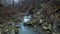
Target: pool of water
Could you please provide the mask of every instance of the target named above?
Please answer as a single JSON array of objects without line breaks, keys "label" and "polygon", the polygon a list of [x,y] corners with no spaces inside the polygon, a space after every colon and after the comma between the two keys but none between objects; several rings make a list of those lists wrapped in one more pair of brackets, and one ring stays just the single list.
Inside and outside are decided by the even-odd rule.
[{"label": "pool of water", "polygon": [[25,16],[23,22],[19,23],[19,26],[22,28],[19,29],[19,33],[17,34],[49,34],[43,31],[41,26],[34,27],[26,26],[22,23],[29,21],[31,17],[32,16]]},{"label": "pool of water", "polygon": [[49,34],[47,33],[44,31],[43,31],[41,26],[34,27],[24,26],[23,23],[19,23],[19,26],[22,28],[19,29],[19,33],[17,34]]}]

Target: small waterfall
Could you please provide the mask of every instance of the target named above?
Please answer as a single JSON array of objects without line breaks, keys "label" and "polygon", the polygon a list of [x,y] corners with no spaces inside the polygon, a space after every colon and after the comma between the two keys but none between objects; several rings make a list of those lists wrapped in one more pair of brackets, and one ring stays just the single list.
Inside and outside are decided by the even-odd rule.
[{"label": "small waterfall", "polygon": [[23,23],[29,21],[31,17],[32,16],[25,16],[23,21],[20,25],[20,26],[23,31],[25,30],[25,25],[24,27]]},{"label": "small waterfall", "polygon": [[21,23],[19,23],[20,28],[21,26],[19,33],[19,34],[23,34],[21,33],[26,32],[27,29],[26,28],[23,23],[29,21],[31,17],[32,16],[25,16],[23,22]]},{"label": "small waterfall", "polygon": [[31,16],[25,16],[23,22],[28,22],[30,20]]},{"label": "small waterfall", "polygon": [[23,32],[24,30],[25,32],[25,28],[22,22],[21,25],[22,26],[20,26]]}]

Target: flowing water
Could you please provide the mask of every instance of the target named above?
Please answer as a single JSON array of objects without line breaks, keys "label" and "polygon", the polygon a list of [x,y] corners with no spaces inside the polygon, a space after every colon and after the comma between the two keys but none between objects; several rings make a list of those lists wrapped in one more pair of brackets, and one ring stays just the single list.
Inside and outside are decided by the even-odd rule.
[{"label": "flowing water", "polygon": [[[19,30],[19,34],[48,34],[45,32],[43,32],[41,26],[33,27],[26,26],[22,23],[29,21],[30,19],[30,17],[25,17],[23,22],[19,23],[19,25],[21,28]],[[28,19],[27,20],[27,18],[28,18]]]},{"label": "flowing water", "polygon": [[[33,27],[26,26],[22,23],[29,21],[31,17],[32,16],[25,16],[23,22],[19,23],[19,26],[22,28],[19,29],[19,33],[18,34],[45,34],[45,32],[43,33],[42,31],[42,27],[41,26]],[[11,4],[13,4],[13,6],[19,4],[17,3],[23,4],[21,2],[26,0],[2,0],[2,4],[6,6],[7,6]],[[13,29],[11,34],[15,34]],[[0,2],[1,4],[1,0]],[[47,34],[47,33],[46,32],[46,34]]]}]

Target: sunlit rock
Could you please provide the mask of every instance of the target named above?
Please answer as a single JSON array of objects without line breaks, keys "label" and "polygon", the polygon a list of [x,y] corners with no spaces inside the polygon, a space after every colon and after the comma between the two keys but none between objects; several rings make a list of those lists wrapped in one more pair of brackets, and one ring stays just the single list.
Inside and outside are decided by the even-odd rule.
[{"label": "sunlit rock", "polygon": [[43,26],[43,30],[46,30],[49,29],[45,26]]},{"label": "sunlit rock", "polygon": [[43,20],[41,18],[40,21],[41,25],[43,22]]},{"label": "sunlit rock", "polygon": [[49,30],[51,30],[51,24],[49,24],[48,27]]},{"label": "sunlit rock", "polygon": [[34,27],[37,27],[37,25],[34,25]]}]

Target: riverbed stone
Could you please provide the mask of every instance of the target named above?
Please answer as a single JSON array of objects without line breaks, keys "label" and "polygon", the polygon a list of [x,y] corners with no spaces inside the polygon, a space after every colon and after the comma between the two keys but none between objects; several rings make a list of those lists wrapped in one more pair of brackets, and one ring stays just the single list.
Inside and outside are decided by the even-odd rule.
[{"label": "riverbed stone", "polygon": [[45,26],[43,26],[43,29],[49,29]]}]

